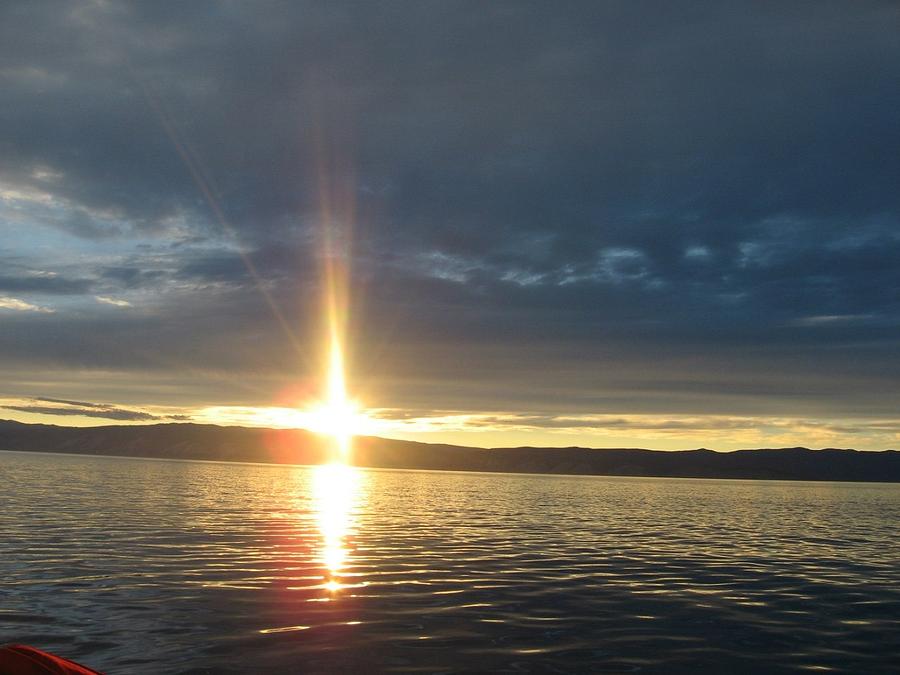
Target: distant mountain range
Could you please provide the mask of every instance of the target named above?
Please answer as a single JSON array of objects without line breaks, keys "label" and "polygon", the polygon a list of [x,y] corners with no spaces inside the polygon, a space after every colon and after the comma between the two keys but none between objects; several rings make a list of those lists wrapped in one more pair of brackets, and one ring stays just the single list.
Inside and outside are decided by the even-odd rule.
[{"label": "distant mountain range", "polygon": [[[489,449],[394,440],[372,437],[355,438],[353,462],[360,467],[554,474],[716,478],[900,482],[900,452],[893,450],[875,452],[840,449],[811,450],[803,447],[716,452],[706,449],[679,451],[656,451],[640,449],[542,448],[528,447]],[[9,450],[140,457],[293,464],[318,464],[328,459],[329,439],[305,430],[228,427],[182,423],[130,426],[70,427],[22,423],[0,420],[0,450]]]}]

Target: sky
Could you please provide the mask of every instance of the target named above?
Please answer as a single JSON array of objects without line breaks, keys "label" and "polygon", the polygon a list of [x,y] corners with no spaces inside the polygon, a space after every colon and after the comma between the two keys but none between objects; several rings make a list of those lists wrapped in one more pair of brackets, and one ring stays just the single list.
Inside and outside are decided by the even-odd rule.
[{"label": "sky", "polygon": [[279,426],[303,425],[303,408],[320,393],[323,357],[323,231],[337,231],[348,280],[348,388],[369,412],[369,432],[397,438],[487,446],[522,445],[728,449],[765,446],[900,448],[900,6],[895,2],[495,2],[55,1],[0,3],[0,418],[71,425],[186,421]]}]

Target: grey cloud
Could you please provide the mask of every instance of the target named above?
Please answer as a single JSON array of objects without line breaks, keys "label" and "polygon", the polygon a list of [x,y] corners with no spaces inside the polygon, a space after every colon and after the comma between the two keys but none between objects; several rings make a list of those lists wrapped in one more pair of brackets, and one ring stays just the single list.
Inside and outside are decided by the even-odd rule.
[{"label": "grey cloud", "polygon": [[[77,416],[106,419],[121,421],[187,421],[189,417],[182,415],[156,415],[144,411],[124,408],[103,404],[45,397],[34,398],[35,404],[23,405],[6,405],[1,407],[9,410],[37,414],[64,416]],[[58,405],[40,405],[40,403],[49,403]]]},{"label": "grey cloud", "polygon": [[35,398],[36,401],[59,404],[84,408],[107,408],[108,406],[101,404],[79,401],[43,397]]},{"label": "grey cloud", "polygon": [[0,292],[21,293],[33,293],[75,295],[89,293],[94,284],[91,279],[69,278],[62,276],[41,276],[37,275],[17,276],[0,275]]},{"label": "grey cloud", "polygon": [[111,267],[106,267],[99,270],[100,276],[124,288],[134,288],[153,287],[161,281],[171,276],[171,271],[156,269],[141,269],[142,262],[135,262],[134,266],[126,266],[122,265]]},{"label": "grey cloud", "polygon": [[[0,289],[33,293],[110,294],[119,289],[150,294],[153,307],[129,317],[70,316],[12,317],[0,335],[5,360],[115,368],[282,371],[297,355],[256,289],[259,284],[302,336],[315,335],[318,289],[315,238],[322,184],[354,228],[355,318],[362,370],[417,389],[392,395],[412,401],[426,393],[437,406],[501,397],[529,406],[529,396],[560,397],[572,408],[822,405],[862,409],[897,383],[900,264],[900,158],[898,15],[892,3],[700,3],[683,13],[664,3],[419,2],[415,3],[114,3],[86,5],[38,1],[4,6],[0,20],[5,104],[0,115],[0,181],[49,193],[61,214],[51,225],[106,249],[92,271],[55,280],[2,275]],[[229,228],[220,227],[194,180],[199,177],[221,207]],[[867,316],[864,321],[814,321],[829,316]],[[429,387],[428,379],[455,378],[455,386]],[[245,250],[259,278],[254,278],[235,249]]]},{"label": "grey cloud", "polygon": [[155,416],[144,412],[110,408],[101,410],[90,408],[86,409],[66,408],[59,408],[47,406],[30,405],[26,406],[2,406],[7,409],[21,412],[65,416],[79,416],[126,421],[149,421],[159,419]]}]

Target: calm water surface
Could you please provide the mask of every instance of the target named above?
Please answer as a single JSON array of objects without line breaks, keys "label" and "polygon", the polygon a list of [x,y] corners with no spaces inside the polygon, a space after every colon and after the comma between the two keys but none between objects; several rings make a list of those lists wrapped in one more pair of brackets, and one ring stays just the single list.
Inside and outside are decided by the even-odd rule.
[{"label": "calm water surface", "polygon": [[900,486],[883,484],[768,482],[476,474],[293,467],[88,457],[2,452],[0,456],[0,642],[19,641],[46,648],[110,673],[571,672],[898,672],[900,665]]}]

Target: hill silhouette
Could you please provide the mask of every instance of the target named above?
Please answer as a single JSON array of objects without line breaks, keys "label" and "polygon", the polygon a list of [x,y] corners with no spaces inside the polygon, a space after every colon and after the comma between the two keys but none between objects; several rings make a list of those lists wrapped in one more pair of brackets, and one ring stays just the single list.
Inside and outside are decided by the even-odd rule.
[{"label": "hill silhouette", "polygon": [[[629,448],[610,449],[517,447],[489,449],[386,439],[375,437],[358,437],[355,442],[353,463],[359,466],[383,468],[589,475],[836,481],[867,481],[900,482],[900,452],[893,450],[872,452],[833,448],[816,450],[800,447],[717,452],[712,450],[660,451]],[[174,459],[188,459],[289,464],[317,464],[328,460],[329,439],[305,430],[231,427],[185,423],[78,427],[32,424],[0,420],[0,450],[71,453]]]}]

